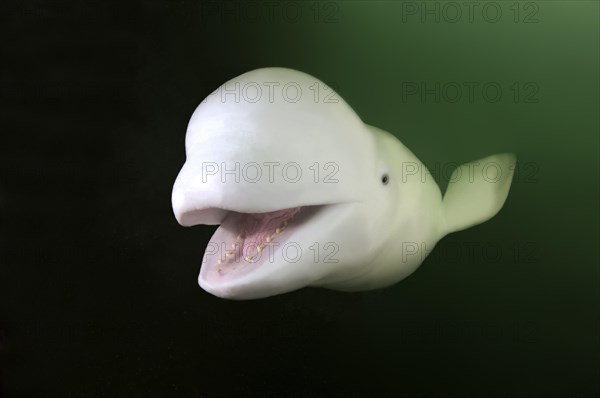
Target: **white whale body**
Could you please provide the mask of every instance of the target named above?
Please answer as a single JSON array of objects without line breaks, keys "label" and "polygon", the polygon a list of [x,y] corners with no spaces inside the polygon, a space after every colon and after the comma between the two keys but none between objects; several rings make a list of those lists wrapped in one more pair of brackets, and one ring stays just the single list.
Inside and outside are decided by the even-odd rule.
[{"label": "white whale body", "polygon": [[197,107],[190,120],[185,138],[186,161],[173,185],[172,200],[174,215],[181,225],[220,224],[206,249],[199,276],[199,286],[212,294],[227,299],[250,299],[266,297],[309,286],[348,291],[370,290],[391,285],[410,275],[421,263],[437,242],[447,234],[484,222],[494,216],[505,203],[517,159],[511,154],[498,154],[463,165],[454,170],[444,198],[424,164],[392,134],[364,123],[338,95],[316,78],[298,71],[284,68],[263,68],[248,72],[227,82],[210,95]]}]

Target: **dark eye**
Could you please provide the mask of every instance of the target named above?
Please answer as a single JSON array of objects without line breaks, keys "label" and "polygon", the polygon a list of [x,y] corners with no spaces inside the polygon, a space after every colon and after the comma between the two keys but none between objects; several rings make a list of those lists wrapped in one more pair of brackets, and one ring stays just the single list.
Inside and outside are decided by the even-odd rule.
[{"label": "dark eye", "polygon": [[381,178],[382,183],[383,185],[387,185],[389,181],[389,177],[388,174],[383,174]]}]

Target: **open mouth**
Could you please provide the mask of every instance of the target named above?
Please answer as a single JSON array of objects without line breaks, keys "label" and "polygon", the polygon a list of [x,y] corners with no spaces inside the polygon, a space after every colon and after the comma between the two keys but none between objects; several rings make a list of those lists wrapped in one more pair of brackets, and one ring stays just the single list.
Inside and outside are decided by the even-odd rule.
[{"label": "open mouth", "polygon": [[[360,264],[363,251],[361,236],[348,229],[367,212],[358,203],[327,203],[325,204],[301,205],[256,212],[242,212],[224,208],[213,208],[209,211],[217,211],[224,215],[219,226],[214,233],[205,250],[198,280],[201,287],[208,292],[223,298],[246,299],[264,297],[293,290],[325,280],[330,281],[346,278],[356,264]],[[195,212],[207,211],[198,209],[190,212],[190,216],[196,216]],[[343,273],[337,273],[340,264],[344,264]]]},{"label": "open mouth", "polygon": [[286,209],[264,213],[239,213],[230,215],[236,220],[233,222],[238,224],[238,230],[234,241],[229,244],[225,242],[229,249],[224,252],[225,256],[218,259],[218,264],[224,265],[237,259],[242,258],[247,262],[254,263],[258,261],[262,253],[269,244],[276,243],[296,215],[301,211],[301,207]]},{"label": "open mouth", "polygon": [[313,205],[300,207],[286,208],[274,211],[261,213],[242,213],[233,211],[229,212],[211,239],[204,256],[203,266],[207,280],[214,282],[222,282],[226,280],[240,277],[256,270],[266,263],[271,263],[293,259],[301,248],[300,243],[295,241],[294,235],[306,227],[308,223],[322,213],[328,205]]}]

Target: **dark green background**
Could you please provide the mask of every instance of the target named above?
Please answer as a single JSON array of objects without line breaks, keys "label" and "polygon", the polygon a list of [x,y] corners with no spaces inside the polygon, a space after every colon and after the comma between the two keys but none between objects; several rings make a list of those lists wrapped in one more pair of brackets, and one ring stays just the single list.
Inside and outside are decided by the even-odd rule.
[{"label": "dark green background", "polygon": [[[3,60],[1,66],[0,235],[0,396],[225,396],[229,395],[362,396],[372,393],[409,397],[599,397],[600,343],[598,251],[599,231],[599,7],[596,1],[541,1],[516,3],[520,12],[515,22],[514,2],[494,2],[484,18],[480,1],[471,22],[461,1],[462,18],[452,23],[453,11],[436,2],[351,1],[282,3],[212,3],[205,7],[190,1],[106,2],[4,1],[0,21]],[[204,292],[196,284],[202,253],[215,227],[182,228],[175,222],[170,205],[171,186],[184,160],[184,133],[191,113],[202,99],[226,80],[262,66],[285,66],[305,71],[332,85],[366,122],[393,132],[432,169],[505,151],[517,153],[520,167],[504,209],[490,222],[444,238],[416,274],[390,289],[353,295],[309,288],[268,299],[245,302],[223,301]],[[497,84],[504,92],[497,102],[486,100],[478,89],[472,102],[465,94],[457,101],[403,95],[402,88],[413,84],[446,87],[453,83]],[[402,13],[411,6],[439,8],[440,18]],[[515,100],[510,86],[516,83],[530,93]],[[489,21],[498,7],[503,13],[497,22]],[[440,172],[437,178],[444,187],[449,176]]]}]

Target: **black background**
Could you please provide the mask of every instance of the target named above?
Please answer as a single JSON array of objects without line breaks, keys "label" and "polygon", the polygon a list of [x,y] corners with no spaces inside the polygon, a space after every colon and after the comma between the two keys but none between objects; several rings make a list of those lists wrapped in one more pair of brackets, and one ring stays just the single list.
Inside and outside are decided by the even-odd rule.
[{"label": "black background", "polygon": [[[557,299],[563,275],[556,272],[547,278],[543,267],[553,262],[542,243],[534,247],[537,261],[526,271],[517,271],[517,265],[492,267],[470,262],[447,265],[435,258],[400,285],[380,291],[353,294],[307,289],[263,300],[240,302],[221,300],[202,291],[196,284],[201,256],[215,227],[181,228],[171,211],[170,196],[173,181],[185,159],[183,140],[189,116],[204,97],[228,79],[255,68],[274,65],[300,68],[316,75],[322,62],[324,80],[354,74],[359,89],[369,75],[337,57],[356,51],[355,57],[362,61],[371,47],[357,35],[337,44],[311,32],[309,24],[296,31],[278,31],[278,26],[227,24],[214,12],[202,14],[193,2],[77,2],[41,1],[3,2],[0,13],[2,114],[0,202],[0,395],[9,397],[152,396],[365,396],[370,394],[412,397],[455,396],[468,397],[598,396],[598,320],[597,250],[590,255],[567,254],[562,263],[585,265],[585,272],[566,280],[571,290],[567,299]],[[514,200],[503,210],[514,218],[495,221],[462,235],[466,239],[494,239],[532,211]],[[591,238],[597,238],[597,180],[591,196],[581,200],[596,210],[590,214]],[[294,51],[300,36],[307,40],[303,52]],[[377,105],[365,105],[366,112],[375,112]],[[575,232],[578,225],[570,220],[565,223]]]}]

